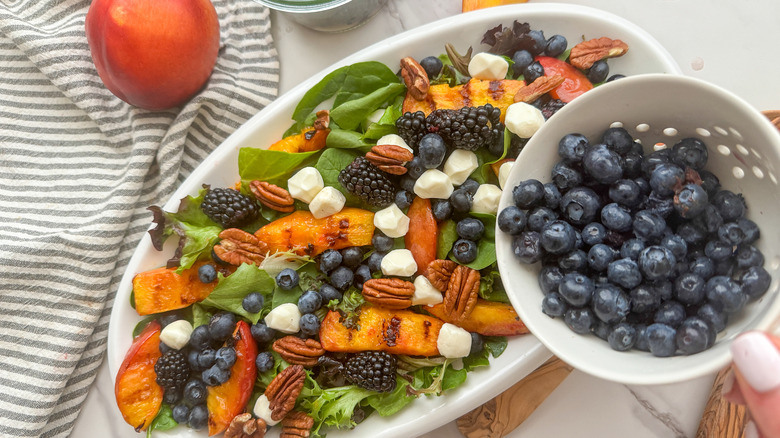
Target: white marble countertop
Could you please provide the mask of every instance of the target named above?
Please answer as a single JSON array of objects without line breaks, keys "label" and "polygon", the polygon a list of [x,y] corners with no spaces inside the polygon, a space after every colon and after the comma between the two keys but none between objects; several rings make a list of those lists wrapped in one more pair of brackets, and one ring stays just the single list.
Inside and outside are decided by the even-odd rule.
[{"label": "white marble countertop", "polygon": [[[557,3],[574,3],[606,10],[630,20],[654,36],[672,55],[686,74],[715,83],[739,95],[760,110],[780,108],[780,82],[775,78],[780,69],[780,60],[773,55],[776,42],[780,40],[780,3],[773,0],[753,0],[749,2],[717,2],[713,0],[645,0],[641,2],[618,0],[571,0]],[[626,386],[608,382],[574,371],[550,396],[510,437],[560,436],[593,437],[673,438],[694,437],[714,375],[670,386]],[[389,0],[388,4],[370,21],[362,27],[345,33],[329,34],[312,31],[296,24],[273,12],[273,31],[281,62],[280,94],[347,55],[399,32],[426,24],[437,19],[460,13],[461,0]],[[112,380],[104,363],[71,436],[78,437],[140,437],[124,422],[115,406]],[[422,436],[429,438],[460,436],[453,422]]]}]

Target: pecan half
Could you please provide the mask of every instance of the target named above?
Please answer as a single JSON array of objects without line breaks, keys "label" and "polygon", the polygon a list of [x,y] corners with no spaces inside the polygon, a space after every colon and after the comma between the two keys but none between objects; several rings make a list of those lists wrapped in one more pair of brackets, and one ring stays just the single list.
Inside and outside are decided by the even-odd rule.
[{"label": "pecan half", "polygon": [[479,271],[473,269],[462,265],[458,265],[453,272],[447,287],[444,299],[444,307],[452,322],[456,324],[470,315],[477,301],[480,282],[480,275]]},{"label": "pecan half", "polygon": [[363,286],[362,293],[365,300],[373,304],[390,309],[404,309],[409,307],[413,304],[411,299],[415,291],[415,287],[413,283],[397,278],[380,278],[367,280]]},{"label": "pecan half", "polygon": [[292,364],[298,364],[306,367],[310,367],[316,365],[320,356],[322,356],[325,352],[320,343],[314,339],[302,339],[296,336],[286,336],[275,341],[272,346],[273,350],[280,354],[285,361]]},{"label": "pecan half", "polygon": [[451,276],[457,265],[454,261],[443,259],[438,259],[430,262],[425,272],[426,277],[434,287],[440,291],[446,291]]},{"label": "pecan half", "polygon": [[310,431],[314,424],[314,419],[305,413],[300,411],[292,411],[285,416],[281,423],[282,429],[280,436],[280,438],[305,438],[310,436]]},{"label": "pecan half", "polygon": [[224,432],[224,438],[264,438],[267,424],[261,419],[254,419],[250,413],[243,413],[234,417],[230,424]]},{"label": "pecan half", "polygon": [[313,124],[314,130],[323,130],[328,129],[330,120],[329,110],[321,110],[316,113],[316,118]]},{"label": "pecan half", "polygon": [[397,145],[381,145],[377,144],[365,156],[367,160],[385,172],[396,175],[402,175],[407,172],[406,163],[412,160],[414,156],[412,152],[405,148]]},{"label": "pecan half", "polygon": [[401,69],[401,75],[404,80],[405,84],[410,95],[417,100],[424,100],[426,97],[430,86],[430,82],[426,72],[420,64],[412,57],[406,57],[401,59],[400,63]]},{"label": "pecan half", "polygon": [[564,82],[564,77],[561,75],[554,75],[552,76],[542,76],[538,78],[531,83],[519,89],[514,96],[514,102],[521,102],[530,103],[559,86]]},{"label": "pecan half", "polygon": [[295,210],[294,205],[294,200],[288,191],[283,188],[267,182],[254,180],[250,184],[250,190],[258,200],[265,206],[280,212],[290,213]]},{"label": "pecan half", "polygon": [[608,58],[623,56],[628,50],[628,45],[620,40],[614,40],[607,37],[602,37],[582,42],[572,47],[569,57],[569,62],[575,67],[582,70],[587,70],[597,61]]},{"label": "pecan half", "polygon": [[275,421],[280,421],[292,410],[303,387],[306,375],[303,366],[299,365],[291,365],[277,374],[267,387],[264,393],[270,402],[269,407],[271,411],[271,419]]},{"label": "pecan half", "polygon": [[265,258],[265,256],[268,252],[268,246],[254,235],[237,228],[231,228],[222,231],[219,235],[221,241],[213,247],[213,251],[220,259],[226,263],[237,266],[243,263],[259,265]]}]

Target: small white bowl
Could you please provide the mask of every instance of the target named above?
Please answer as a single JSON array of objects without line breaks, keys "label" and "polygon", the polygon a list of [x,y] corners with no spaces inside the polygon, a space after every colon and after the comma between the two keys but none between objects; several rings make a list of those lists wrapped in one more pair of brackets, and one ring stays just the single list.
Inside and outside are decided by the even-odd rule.
[{"label": "small white bowl", "polygon": [[745,195],[748,207],[747,217],[759,224],[761,235],[757,245],[766,257],[764,267],[773,278],[768,292],[758,300],[748,304],[742,312],[732,316],[726,329],[719,333],[714,347],[698,354],[660,358],[638,350],[619,352],[611,349],[607,342],[593,335],[580,335],[571,331],[560,318],[551,318],[540,310],[543,294],[536,279],[541,264],[523,265],[513,255],[510,236],[497,229],[496,246],[499,268],[511,302],[531,332],[554,354],[575,368],[603,379],[630,384],[665,384],[692,379],[717,371],[730,362],[729,343],[740,333],[753,329],[768,330],[780,314],[778,283],[780,276],[780,236],[776,222],[780,214],[780,134],[757,110],[732,93],[697,79],[674,75],[650,74],[630,77],[605,84],[575,99],[546,122],[525,146],[510,173],[498,211],[512,204],[512,190],[520,181],[531,179],[550,182],[550,169],[558,161],[557,146],[560,138],[569,133],[581,133],[595,143],[606,129],[618,122],[644,145],[646,152],[661,143],[671,146],[683,137],[698,136],[709,146],[708,168],[720,179],[722,187]]}]

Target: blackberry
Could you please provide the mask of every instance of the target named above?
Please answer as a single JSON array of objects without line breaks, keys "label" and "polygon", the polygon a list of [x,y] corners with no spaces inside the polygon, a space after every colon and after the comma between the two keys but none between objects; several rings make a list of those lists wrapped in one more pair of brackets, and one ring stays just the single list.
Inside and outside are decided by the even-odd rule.
[{"label": "blackberry", "polygon": [[233,189],[227,188],[217,188],[208,190],[201,205],[201,209],[210,219],[219,224],[224,228],[239,228],[250,223],[258,217],[259,208],[253,199]]},{"label": "blackberry", "polygon": [[543,103],[540,109],[545,119],[548,119],[558,111],[566,105],[566,103],[558,99],[550,99]]},{"label": "blackberry", "polygon": [[360,387],[370,390],[380,392],[390,392],[394,390],[396,386],[396,378],[397,362],[395,357],[385,352],[377,351],[364,351],[353,356],[348,359],[345,366],[345,374],[348,381]]},{"label": "blackberry", "polygon": [[393,183],[388,176],[363,157],[357,157],[354,161],[340,172],[338,178],[340,184],[351,193],[357,196],[370,205],[376,207],[386,207],[393,203],[395,198],[396,189]]},{"label": "blackberry", "polygon": [[157,376],[156,381],[161,387],[166,388],[181,389],[190,377],[190,368],[186,357],[181,351],[171,349],[157,360],[154,366],[154,369]]},{"label": "blackberry", "polygon": [[407,143],[407,145],[416,150],[418,144],[421,138],[427,133],[426,118],[425,114],[421,110],[413,113],[407,112],[396,120],[396,126],[398,135]]},{"label": "blackberry", "polygon": [[465,107],[458,110],[449,110],[445,109],[435,110],[427,117],[428,132],[437,132],[450,146],[460,149],[474,151],[482,147],[487,147],[495,143],[503,136],[504,126],[500,121],[501,110],[489,104],[476,107]]}]

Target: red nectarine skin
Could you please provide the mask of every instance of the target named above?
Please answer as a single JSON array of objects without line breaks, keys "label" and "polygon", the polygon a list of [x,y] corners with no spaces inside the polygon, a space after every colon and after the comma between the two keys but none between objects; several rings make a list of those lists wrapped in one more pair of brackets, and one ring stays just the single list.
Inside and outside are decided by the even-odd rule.
[{"label": "red nectarine skin", "polygon": [[154,370],[154,365],[161,355],[159,348],[160,341],[159,337],[161,329],[160,325],[157,321],[153,321],[134,339],[117,374],[115,385],[115,394],[117,405],[126,422],[139,431],[145,430],[156,416],[161,406],[163,398],[163,389],[156,382],[156,374]]},{"label": "red nectarine skin", "polygon": [[207,406],[209,413],[208,425],[210,436],[222,433],[227,427],[235,416],[243,412],[252,393],[257,375],[256,365],[257,345],[252,337],[249,325],[244,321],[239,321],[233,335],[234,345],[237,358],[235,363],[231,369],[230,379],[222,385],[208,388]]},{"label": "red nectarine skin", "polygon": [[438,225],[432,213],[431,203],[429,199],[424,199],[416,196],[409,209],[407,214],[410,219],[409,229],[404,239],[406,248],[411,252],[418,267],[417,274],[423,273],[431,262],[436,259],[438,236]]},{"label": "red nectarine skin", "polygon": [[86,36],[98,74],[108,89],[117,96],[132,105],[151,110],[162,110],[178,106],[189,99],[204,86],[214,68],[219,48],[219,23],[215,8],[209,0],[93,0],[85,21]]}]

